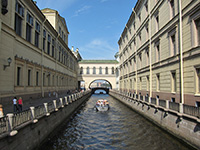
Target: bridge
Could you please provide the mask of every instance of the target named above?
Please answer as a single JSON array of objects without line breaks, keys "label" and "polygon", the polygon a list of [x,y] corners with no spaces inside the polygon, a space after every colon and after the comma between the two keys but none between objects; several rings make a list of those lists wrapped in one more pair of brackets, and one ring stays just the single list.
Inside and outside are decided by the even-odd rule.
[{"label": "bridge", "polygon": [[119,74],[118,69],[118,61],[116,60],[83,60],[79,62],[79,69],[78,80],[79,88],[82,87],[83,87],[86,89],[92,89],[91,84],[99,80],[102,80],[106,82],[110,85],[111,89],[118,89],[119,86],[118,85]]},{"label": "bridge", "polygon": [[92,95],[93,94],[94,94],[96,90],[103,90],[107,93],[105,94],[109,94],[109,88],[103,87],[94,87],[96,88],[91,88]]}]

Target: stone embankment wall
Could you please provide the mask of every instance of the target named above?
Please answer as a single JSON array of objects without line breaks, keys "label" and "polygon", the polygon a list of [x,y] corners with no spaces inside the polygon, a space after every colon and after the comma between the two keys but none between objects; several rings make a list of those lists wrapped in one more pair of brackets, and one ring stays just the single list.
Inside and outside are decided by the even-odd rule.
[{"label": "stone embankment wall", "polygon": [[[32,107],[31,106],[30,111],[21,113],[16,115],[10,114],[6,117],[0,119],[2,119],[0,125],[1,125],[0,140],[0,150],[30,150],[37,149],[40,144],[45,141],[46,138],[65,121],[87,100],[91,95],[91,91],[84,91],[86,92],[74,94],[64,98],[64,99],[60,98],[60,101],[56,102],[55,100],[52,104],[47,104],[47,103],[42,106],[36,108]],[[5,127],[2,122],[3,120],[4,119],[5,123]],[[27,121],[22,121],[25,120]]]},{"label": "stone embankment wall", "polygon": [[[185,142],[190,145],[196,149],[200,149],[200,120],[198,117],[192,116],[178,112],[178,111],[171,110],[169,106],[163,106],[163,107],[159,105],[153,104],[149,101],[141,100],[135,97],[126,95],[122,93],[120,93],[116,91],[110,91],[110,95],[117,99],[143,116],[152,122],[168,132],[182,141]],[[166,104],[167,105],[170,103]]]}]

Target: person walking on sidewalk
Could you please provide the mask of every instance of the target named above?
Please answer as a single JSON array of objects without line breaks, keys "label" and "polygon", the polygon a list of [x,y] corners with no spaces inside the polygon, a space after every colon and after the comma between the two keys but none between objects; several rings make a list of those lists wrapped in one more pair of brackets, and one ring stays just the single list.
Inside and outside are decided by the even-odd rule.
[{"label": "person walking on sidewalk", "polygon": [[22,108],[23,102],[21,96],[18,100],[19,113],[20,112],[22,112]]},{"label": "person walking on sidewalk", "polygon": [[18,109],[17,106],[17,99],[18,98],[14,97],[13,102],[13,112],[16,113]]},{"label": "person walking on sidewalk", "polygon": [[0,118],[4,117],[3,111],[3,107],[0,103]]}]

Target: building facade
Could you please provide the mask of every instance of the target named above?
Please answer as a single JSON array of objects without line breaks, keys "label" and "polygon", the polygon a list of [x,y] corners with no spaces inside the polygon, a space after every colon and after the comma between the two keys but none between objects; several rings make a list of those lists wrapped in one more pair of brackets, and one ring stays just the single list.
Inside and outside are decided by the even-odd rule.
[{"label": "building facade", "polygon": [[118,42],[119,47],[120,67],[120,90],[123,92],[129,92],[165,100],[170,100],[174,102],[196,106],[200,106],[200,27],[200,1],[188,0],[138,0],[134,8],[124,29]]},{"label": "building facade", "polygon": [[64,18],[59,15],[58,11],[49,9],[40,10],[34,1],[30,0],[15,0],[11,1],[3,0],[0,6],[1,11],[0,18],[0,70],[0,99],[2,103],[9,99],[10,101],[13,96],[21,96],[25,99],[43,97],[48,93],[56,92],[61,93],[70,90],[76,89],[78,85],[77,79],[78,61],[80,58],[78,51],[74,52],[68,48],[68,29]]},{"label": "building facade", "polygon": [[79,74],[78,79],[79,83],[84,82],[84,84],[83,86],[87,89],[91,87],[91,83],[92,83],[95,81],[102,80],[106,81],[111,85],[112,89],[117,89],[118,85],[117,78],[118,80],[118,70],[117,65],[118,67],[118,61],[116,60],[83,60],[79,62]]}]

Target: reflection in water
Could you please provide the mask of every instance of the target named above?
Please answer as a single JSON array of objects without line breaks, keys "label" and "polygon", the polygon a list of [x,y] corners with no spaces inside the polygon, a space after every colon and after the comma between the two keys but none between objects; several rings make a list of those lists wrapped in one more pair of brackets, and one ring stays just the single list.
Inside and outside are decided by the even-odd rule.
[{"label": "reflection in water", "polygon": [[[41,150],[66,150],[77,149],[100,150],[185,150],[189,149],[184,145],[161,130],[153,125],[138,114],[133,111],[125,106],[115,99],[108,95],[100,95],[96,94],[91,97],[86,103],[82,109],[77,112],[75,116],[72,117],[70,122],[64,124],[60,131],[57,134],[57,135],[49,139],[41,148]],[[110,104],[111,108],[108,112],[97,112],[94,108],[96,101],[101,98],[103,98],[108,100]]]}]

